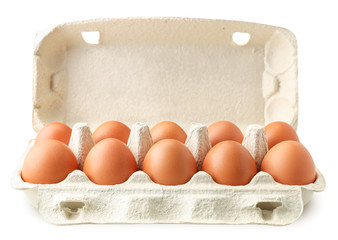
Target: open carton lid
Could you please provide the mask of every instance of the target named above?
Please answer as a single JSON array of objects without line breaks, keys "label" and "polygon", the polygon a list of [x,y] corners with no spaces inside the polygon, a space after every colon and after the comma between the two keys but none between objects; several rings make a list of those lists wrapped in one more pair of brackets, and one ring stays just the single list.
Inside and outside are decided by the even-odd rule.
[{"label": "open carton lid", "polygon": [[264,125],[277,120],[285,121],[296,128],[298,116],[297,57],[297,46],[295,36],[287,29],[253,23],[219,20],[172,18],[129,18],[125,19],[103,19],[63,24],[37,34],[34,52],[33,102],[33,127],[36,132],[49,122],[62,122],[70,126],[78,122],[86,122],[93,130],[102,123],[109,120],[118,120],[130,126],[136,122],[143,122],[151,126],[161,121],[168,120],[176,122],[187,131],[192,123],[196,122],[208,125],[219,120],[232,121],[244,131],[250,123]]}]

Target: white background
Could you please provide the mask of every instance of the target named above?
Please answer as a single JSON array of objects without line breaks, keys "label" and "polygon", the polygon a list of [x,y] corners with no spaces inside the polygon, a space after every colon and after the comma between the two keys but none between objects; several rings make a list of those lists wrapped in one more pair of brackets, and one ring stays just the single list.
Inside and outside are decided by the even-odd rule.
[{"label": "white background", "polygon": [[[338,226],[337,219],[338,213],[336,205],[338,194],[338,119],[337,115],[338,109],[337,59],[338,51],[338,16],[334,1],[241,1],[175,1],[74,1],[32,1],[1,1],[0,6],[0,101],[1,107],[0,156],[1,198],[0,224],[1,239],[9,238],[22,239],[65,239],[69,238],[84,239],[122,239],[131,238],[154,239],[239,239],[243,238],[252,239],[283,239],[287,237],[306,236],[310,239],[318,238],[326,234],[328,240],[337,237],[330,234]],[[301,140],[311,153],[317,166],[326,178],[327,186],[324,192],[314,194],[312,201],[306,206],[300,219],[288,226],[278,227],[259,225],[191,225],[187,224],[173,225],[168,224],[134,225],[115,224],[109,225],[93,225],[55,226],[45,222],[34,208],[30,206],[23,193],[10,187],[10,177],[29,140],[35,136],[31,126],[31,103],[33,42],[36,32],[41,29],[61,23],[77,20],[107,17],[129,17],[158,16],[191,17],[248,21],[284,27],[292,31],[298,39],[299,85],[299,118],[298,133]]]}]

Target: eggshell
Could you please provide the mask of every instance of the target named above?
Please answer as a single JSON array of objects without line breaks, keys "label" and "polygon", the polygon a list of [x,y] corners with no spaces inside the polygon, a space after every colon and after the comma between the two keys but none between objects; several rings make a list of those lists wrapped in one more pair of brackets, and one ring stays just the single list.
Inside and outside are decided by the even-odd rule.
[{"label": "eggshell", "polygon": [[202,168],[202,170],[208,173],[213,178],[216,183],[227,185],[244,185],[248,184],[255,175],[256,175],[257,171],[255,162],[248,150],[239,143],[234,141],[224,141],[215,145],[208,153],[205,158]]},{"label": "eggshell", "polygon": [[261,170],[266,172],[270,174],[274,179],[276,181],[282,184],[295,185],[303,185],[315,182],[316,174],[315,165],[313,160],[310,154],[306,148],[300,143],[295,141],[284,141],[277,144],[268,151],[262,162]]},{"label": "eggshell", "polygon": [[83,171],[91,181],[97,184],[104,185],[110,185],[119,184],[125,182],[133,173],[137,171],[137,165],[134,157],[132,153],[125,143],[117,139],[111,138],[106,138],[97,143],[90,151],[87,156],[84,163],[83,167]]},{"label": "eggshell", "polygon": [[41,141],[51,139],[58,140],[66,144],[67,145],[69,144],[70,136],[71,138],[72,129],[66,125],[62,123],[58,122],[54,122],[46,125],[39,131],[35,141],[37,143]]},{"label": "eggshell", "polygon": [[185,143],[187,136],[187,135],[183,129],[177,124],[173,122],[169,121],[164,121],[155,125],[151,130],[151,135],[154,143],[164,139],[175,139],[183,143]]},{"label": "eggshell", "polygon": [[178,185],[187,183],[197,171],[197,166],[194,158],[192,154],[188,148],[184,144],[177,140],[171,139],[165,139],[158,142],[152,146],[146,155],[143,164],[143,171],[148,174],[151,179],[156,183],[164,185]]},{"label": "eggshell", "polygon": [[291,140],[300,142],[297,134],[295,130],[288,124],[284,122],[280,121],[276,121],[271,123],[264,127],[267,141],[268,143],[268,148],[270,149],[277,144],[283,141]]},{"label": "eggshell", "polygon": [[234,124],[228,121],[217,121],[209,126],[208,129],[209,138],[212,146],[215,146],[217,143],[228,140],[232,140],[237,142],[242,143],[244,137],[243,134],[239,128]]},{"label": "eggshell", "polygon": [[30,150],[25,158],[21,173],[21,176],[24,181],[37,184],[50,184],[57,183],[65,179],[68,174],[77,169],[77,161],[74,155],[67,145],[57,140],[51,139],[53,140],[48,140],[42,141],[35,144]]},{"label": "eggshell", "polygon": [[118,139],[127,144],[130,133],[130,131],[129,127],[122,123],[117,121],[107,121],[99,126],[94,132],[93,135],[94,141],[97,143],[106,138],[114,138]]}]

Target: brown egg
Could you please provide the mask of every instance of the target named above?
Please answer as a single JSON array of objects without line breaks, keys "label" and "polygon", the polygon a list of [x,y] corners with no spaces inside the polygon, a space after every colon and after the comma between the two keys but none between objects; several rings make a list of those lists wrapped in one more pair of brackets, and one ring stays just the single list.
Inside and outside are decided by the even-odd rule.
[{"label": "brown egg", "polygon": [[115,138],[120,140],[126,144],[127,144],[130,132],[130,131],[129,127],[122,123],[117,121],[109,121],[102,124],[94,131],[93,136],[95,143],[97,143],[106,138]]},{"label": "brown egg", "polygon": [[242,143],[244,137],[240,129],[234,124],[228,121],[219,121],[212,124],[208,127],[208,132],[210,141],[212,146],[214,146],[218,143],[223,141],[232,140],[237,142]]},{"label": "brown egg", "polygon": [[311,156],[307,149],[300,143],[295,141],[284,141],[277,144],[268,151],[262,162],[261,170],[268,173],[273,177],[275,181],[282,184],[295,185],[303,185],[315,182],[316,176],[315,165]]},{"label": "brown egg", "polygon": [[247,149],[239,143],[234,141],[224,141],[217,144],[213,147],[211,149],[206,156],[203,163],[202,170],[206,172],[213,178],[216,183],[227,185],[244,185],[248,184],[257,172],[255,161]]},{"label": "brown egg", "polygon": [[104,185],[110,185],[119,184],[127,181],[130,176],[137,171],[137,166],[136,161],[132,153],[125,143],[117,139],[111,138],[106,138],[95,144],[88,154],[84,162],[83,171],[91,181],[97,184]]},{"label": "brown egg", "polygon": [[154,143],[156,143],[161,140],[166,139],[175,139],[183,143],[185,143],[187,136],[187,135],[183,129],[177,124],[173,122],[169,121],[164,121],[155,125],[151,130],[151,135]]},{"label": "brown egg", "polygon": [[264,127],[268,144],[268,148],[270,149],[275,145],[283,141],[290,140],[298,141],[299,143],[299,139],[295,130],[288,124],[284,122],[278,121],[271,123]]},{"label": "brown egg", "polygon": [[39,131],[35,141],[37,143],[41,141],[51,139],[58,140],[66,144],[67,145],[69,144],[70,136],[71,138],[72,129],[66,125],[62,123],[58,122],[53,122],[55,123],[50,123],[46,125]]},{"label": "brown egg", "polygon": [[143,171],[148,174],[151,179],[156,183],[164,185],[178,185],[187,183],[197,171],[197,166],[194,158],[192,154],[188,148],[184,144],[177,140],[171,139],[165,139],[158,142],[152,146],[146,155],[143,164]]},{"label": "brown egg", "polygon": [[24,181],[36,184],[50,184],[57,183],[65,179],[69,173],[77,169],[77,161],[73,153],[68,146],[61,142],[57,140],[46,140],[37,143],[31,148],[25,158],[21,173],[21,176]]}]

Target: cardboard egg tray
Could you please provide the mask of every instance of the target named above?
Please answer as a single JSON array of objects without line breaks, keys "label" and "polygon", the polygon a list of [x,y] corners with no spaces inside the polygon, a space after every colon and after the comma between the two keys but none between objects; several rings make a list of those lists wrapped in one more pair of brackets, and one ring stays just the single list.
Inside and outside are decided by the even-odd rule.
[{"label": "cardboard egg tray", "polygon": [[[141,170],[144,156],[153,143],[150,136],[149,127],[161,121],[170,120],[179,123],[188,133],[186,144],[193,154],[200,170],[204,157],[211,147],[206,126],[218,120],[233,121],[245,134],[243,144],[253,156],[259,170],[261,161],[268,150],[263,125],[278,120],[287,122],[296,129],[298,116],[297,47],[295,36],[287,29],[253,23],[219,20],[172,18],[138,18],[134,19],[103,19],[63,24],[41,32],[37,35],[34,51],[33,102],[33,128],[38,132],[46,123],[59,121],[74,127],[69,146],[77,157],[79,169],[69,174],[65,180],[56,184],[30,184],[21,180],[21,169],[25,153],[12,177],[12,186],[25,192],[33,204],[44,218],[54,224],[102,223],[186,223],[241,224],[251,223],[277,225],[291,224],[301,215],[305,204],[311,199],[313,192],[325,190],[325,180],[317,168],[317,180],[309,185],[293,186],[276,183],[270,175],[261,171],[246,186],[230,186],[217,184],[207,173],[200,171],[186,184],[174,186],[165,186],[154,183],[143,171],[136,171],[125,183],[110,186],[93,184],[81,170],[85,156],[94,144],[91,131],[104,121],[117,120],[129,125],[131,133],[127,144],[136,158],[139,169]],[[35,143],[31,139],[26,152]]]}]

